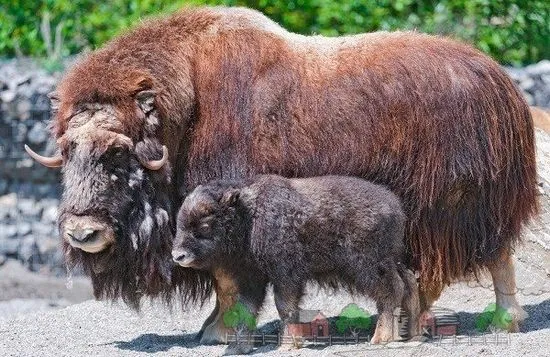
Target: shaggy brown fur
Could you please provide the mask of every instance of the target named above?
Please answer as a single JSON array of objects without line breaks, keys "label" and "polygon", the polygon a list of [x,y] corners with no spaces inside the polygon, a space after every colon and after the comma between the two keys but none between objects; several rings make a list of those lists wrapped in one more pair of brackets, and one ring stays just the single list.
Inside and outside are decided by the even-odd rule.
[{"label": "shaggy brown fur", "polygon": [[213,178],[245,177],[257,173],[275,173],[292,178],[328,174],[354,175],[387,185],[402,198],[408,218],[406,234],[411,266],[420,271],[422,289],[436,297],[445,284],[478,271],[509,252],[520,238],[520,229],[537,211],[533,126],[529,108],[512,82],[494,61],[471,47],[448,39],[409,32],[377,33],[338,38],[306,37],[289,33],[258,13],[245,9],[200,8],[185,10],[167,18],[147,22],[88,56],[70,70],[57,89],[61,103],[54,127],[55,136],[63,139],[73,114],[86,102],[115,105],[125,135],[138,142],[144,134],[144,117],[136,111],[135,94],[146,88],[158,92],[155,101],[161,126],[155,136],[169,149],[175,187],[179,190],[179,202],[195,186]]}]

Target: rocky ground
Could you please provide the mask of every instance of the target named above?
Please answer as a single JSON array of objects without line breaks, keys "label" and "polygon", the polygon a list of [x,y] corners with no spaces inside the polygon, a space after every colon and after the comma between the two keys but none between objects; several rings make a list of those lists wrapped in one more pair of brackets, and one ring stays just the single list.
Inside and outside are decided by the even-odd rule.
[{"label": "rocky ground", "polygon": [[[7,319],[0,319],[0,351],[6,356],[145,356],[153,353],[157,356],[208,356],[223,355],[226,346],[200,346],[196,340],[196,334],[214,304],[210,301],[205,308],[182,311],[176,307],[172,312],[159,305],[146,305],[140,315],[122,306],[102,302],[88,301],[56,311],[40,312]],[[279,348],[273,345],[260,347],[254,352],[272,355],[309,356],[329,355],[350,356],[366,355],[373,352],[380,356],[455,356],[476,355],[515,356],[520,355],[547,356],[550,349],[550,293],[545,292],[538,295],[520,295],[520,300],[530,317],[522,327],[521,333],[507,335],[500,334],[487,336],[485,342],[479,337],[473,340],[478,342],[470,346],[465,337],[460,344],[448,340],[419,343],[392,343],[386,346],[371,346],[367,344],[334,346],[322,348],[307,347],[297,350],[285,345]],[[457,284],[446,290],[438,305],[453,309],[458,312],[461,335],[473,334],[475,317],[494,299],[493,293],[488,287],[470,287],[466,284]],[[328,316],[335,316],[345,304],[354,301],[372,312],[374,306],[344,294],[329,295],[312,287],[304,300],[304,307],[323,310]],[[271,295],[261,315],[259,323],[263,331],[271,333],[277,316]],[[520,274],[520,280],[533,278]]]}]

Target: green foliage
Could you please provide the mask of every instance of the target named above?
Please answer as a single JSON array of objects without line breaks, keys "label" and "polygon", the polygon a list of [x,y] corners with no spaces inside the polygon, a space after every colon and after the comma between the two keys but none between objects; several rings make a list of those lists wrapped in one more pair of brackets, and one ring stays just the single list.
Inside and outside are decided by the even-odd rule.
[{"label": "green foliage", "polygon": [[245,327],[252,332],[256,327],[256,320],[254,316],[243,303],[238,302],[225,312],[223,316],[223,320],[225,327],[232,328],[236,330],[240,329],[241,327]]},{"label": "green foliage", "polygon": [[496,329],[507,330],[510,326],[512,322],[512,316],[504,308],[492,303],[477,317],[476,322],[476,329],[481,332],[485,331],[491,326],[495,327]]},{"label": "green foliage", "polygon": [[289,30],[305,34],[317,33],[331,36],[380,30],[416,30],[432,33],[449,35],[472,43],[501,62],[515,64],[534,62],[544,58],[550,58],[550,0],[441,0],[437,1],[399,0],[222,0],[117,0],[106,1],[86,0],[1,0],[0,9],[0,55],[11,56],[18,54],[37,56],[51,56],[41,23],[47,18],[52,34],[50,43],[57,28],[62,36],[61,55],[73,54],[88,49],[94,49],[146,16],[172,12],[185,5],[194,4],[245,6],[258,9]]},{"label": "green foliage", "polygon": [[358,334],[358,330],[366,330],[370,327],[371,321],[371,317],[366,311],[355,304],[349,304],[341,311],[336,322],[336,327],[339,333],[343,334],[348,330],[354,335]]}]

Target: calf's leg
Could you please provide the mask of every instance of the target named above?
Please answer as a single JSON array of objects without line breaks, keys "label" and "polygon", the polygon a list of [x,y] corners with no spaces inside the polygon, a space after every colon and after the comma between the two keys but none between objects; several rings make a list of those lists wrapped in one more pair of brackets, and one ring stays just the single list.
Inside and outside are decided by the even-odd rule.
[{"label": "calf's leg", "polygon": [[[215,310],[207,320],[203,326],[202,336],[200,340],[200,344],[218,344],[227,342],[227,335],[234,333],[233,329],[226,326],[223,321],[223,316],[226,311],[239,301],[243,303],[248,308],[250,313],[256,317],[263,303],[265,297],[266,283],[260,280],[256,281],[250,281],[246,284],[240,284],[237,278],[232,276],[223,270],[219,269],[214,272],[215,284],[217,299]],[[207,326],[208,319],[210,322]]]},{"label": "calf's leg", "polygon": [[274,294],[275,304],[281,320],[280,333],[284,334],[287,333],[288,324],[299,310],[299,305],[303,292],[303,283],[284,283],[286,284],[274,283]]},{"label": "calf's leg", "polygon": [[227,342],[226,334],[231,334],[233,331],[225,326],[223,322],[223,314],[232,306],[236,303],[238,295],[238,288],[234,279],[223,271],[217,270],[214,274],[215,282],[216,300],[216,307],[214,311],[204,323],[202,335],[199,343],[209,345],[214,344],[218,344]]}]

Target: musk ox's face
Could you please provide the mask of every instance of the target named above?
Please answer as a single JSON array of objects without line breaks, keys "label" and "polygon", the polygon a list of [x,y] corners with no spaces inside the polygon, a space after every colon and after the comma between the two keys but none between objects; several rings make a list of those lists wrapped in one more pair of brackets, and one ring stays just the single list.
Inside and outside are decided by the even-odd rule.
[{"label": "musk ox's face", "polygon": [[[46,158],[39,156],[28,150],[33,157],[47,166],[63,166],[63,195],[59,211],[59,226],[61,238],[73,247],[89,253],[98,253],[108,248],[116,242],[117,235],[131,216],[136,202],[144,201],[139,193],[153,171],[160,169],[167,160],[167,150],[155,140],[145,139],[135,142],[126,134],[124,125],[118,118],[119,114],[114,106],[108,105],[91,104],[82,106],[68,120],[66,131],[57,140],[61,155],[57,158]],[[157,161],[148,160],[150,156],[163,158]]]},{"label": "musk ox's face", "polygon": [[172,252],[173,260],[181,266],[202,269],[209,269],[226,254],[230,245],[236,243],[232,239],[232,234],[241,223],[235,205],[239,195],[239,190],[235,188],[222,187],[214,185],[201,186],[188,195],[179,211],[177,221],[177,232]]},{"label": "musk ox's face", "polygon": [[120,296],[137,309],[142,294],[154,296],[167,291],[172,285],[172,262],[166,258],[170,254],[173,230],[171,221],[173,201],[171,174],[167,150],[154,135],[158,122],[153,111],[138,113],[139,108],[136,104],[136,123],[142,123],[143,130],[132,134],[121,118],[119,110],[113,105],[89,103],[66,119],[66,128],[58,137],[59,157],[45,158],[26,148],[31,156],[46,166],[63,168],[63,193],[59,209],[58,223],[68,267],[79,265],[91,276],[96,298],[115,298]]},{"label": "musk ox's face", "polygon": [[[72,117],[66,132],[58,141],[64,161],[63,170],[63,195],[59,211],[59,227],[62,238],[73,247],[91,253],[96,253],[106,249],[115,242],[122,229],[127,229],[128,222],[132,217],[136,203],[143,200],[140,194],[150,175],[150,170],[140,161],[140,153],[156,148],[151,143],[139,142],[135,145],[129,137],[121,133],[122,129],[120,122],[116,120],[115,110],[110,105],[86,110]],[[158,156],[162,156],[162,147],[157,145]],[[149,143],[149,148],[145,148]]]}]

